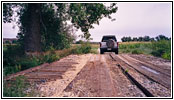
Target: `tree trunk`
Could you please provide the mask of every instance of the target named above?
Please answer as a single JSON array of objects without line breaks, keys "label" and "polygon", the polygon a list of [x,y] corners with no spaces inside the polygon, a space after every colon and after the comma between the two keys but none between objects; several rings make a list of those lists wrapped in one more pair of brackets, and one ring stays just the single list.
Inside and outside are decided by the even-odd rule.
[{"label": "tree trunk", "polygon": [[28,15],[28,17],[27,21],[28,20],[27,24],[28,24],[26,29],[26,33],[24,38],[25,48],[25,52],[40,52],[41,50],[41,40],[40,25],[40,18],[41,4],[37,3],[30,3],[29,2],[27,11]]}]

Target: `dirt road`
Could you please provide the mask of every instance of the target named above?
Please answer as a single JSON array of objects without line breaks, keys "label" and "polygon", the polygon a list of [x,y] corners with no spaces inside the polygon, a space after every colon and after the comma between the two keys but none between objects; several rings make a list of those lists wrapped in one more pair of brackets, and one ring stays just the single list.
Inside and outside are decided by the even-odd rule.
[{"label": "dirt road", "polygon": [[[106,53],[102,55],[98,54],[75,55],[71,55],[64,58],[56,62],[54,62],[43,67],[34,68],[37,70],[24,71],[22,75],[27,76],[29,83],[36,83],[36,89],[40,92],[39,96],[54,97],[154,97],[171,97],[171,62],[166,60],[150,56],[142,55],[122,54],[116,55],[112,53]],[[23,72],[19,73],[20,74]]]}]

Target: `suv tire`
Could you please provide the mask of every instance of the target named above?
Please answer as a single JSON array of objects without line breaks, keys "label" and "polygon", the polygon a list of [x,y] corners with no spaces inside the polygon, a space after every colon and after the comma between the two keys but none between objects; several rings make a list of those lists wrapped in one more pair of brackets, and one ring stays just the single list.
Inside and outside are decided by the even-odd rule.
[{"label": "suv tire", "polygon": [[118,54],[118,48],[115,52],[115,54]]},{"label": "suv tire", "polygon": [[100,49],[100,54],[104,54],[105,53],[101,50]]}]

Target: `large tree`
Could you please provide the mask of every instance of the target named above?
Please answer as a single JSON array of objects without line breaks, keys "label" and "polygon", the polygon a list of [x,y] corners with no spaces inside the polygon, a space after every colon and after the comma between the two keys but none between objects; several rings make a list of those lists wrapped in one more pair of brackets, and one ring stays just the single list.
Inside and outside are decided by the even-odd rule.
[{"label": "large tree", "polygon": [[[84,34],[84,37],[89,40],[90,36],[89,29],[93,28],[93,24],[99,24],[99,22],[103,17],[107,17],[110,19],[112,19],[110,15],[113,13],[116,13],[117,9],[117,7],[115,3],[113,3],[109,6],[108,7],[106,6],[102,3],[56,3],[52,4],[46,3],[41,4],[39,3],[26,3],[22,4],[18,3],[18,4],[7,3],[3,3],[3,21],[4,23],[8,22],[12,22],[13,20],[12,16],[16,11],[19,17],[18,24],[20,28],[20,32],[18,37],[23,39],[24,47],[26,52],[28,52],[41,51],[42,45],[50,45],[55,46],[58,41],[51,41],[52,38],[58,37],[63,35],[68,36],[67,31],[68,33],[69,27],[68,29],[67,21],[71,21],[74,27],[81,30]],[[18,10],[14,11],[14,8]],[[50,18],[46,17],[48,15]]]},{"label": "large tree", "polygon": [[26,25],[27,26],[26,31],[25,38],[24,36],[25,51],[41,51],[41,40],[40,25],[40,18],[41,8],[41,4],[37,3],[35,4],[29,3],[27,9],[27,15],[29,15],[25,17],[28,19]]}]

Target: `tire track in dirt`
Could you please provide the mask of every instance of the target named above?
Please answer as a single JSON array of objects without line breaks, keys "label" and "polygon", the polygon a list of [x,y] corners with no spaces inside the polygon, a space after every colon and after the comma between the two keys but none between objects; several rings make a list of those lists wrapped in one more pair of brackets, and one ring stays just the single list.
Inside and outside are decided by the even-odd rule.
[{"label": "tire track in dirt", "polygon": [[[116,91],[113,85],[112,79],[111,79],[108,67],[105,61],[105,60],[102,55],[97,55],[93,56],[78,75],[67,87],[64,91],[65,93],[63,94],[66,94],[66,92],[72,92],[69,94],[74,94],[75,96],[82,97],[116,97],[117,95]],[[66,96],[68,96],[67,94]]]},{"label": "tire track in dirt", "polygon": [[146,95],[134,84],[133,84],[131,80],[127,78],[124,74],[116,64],[119,62],[114,60],[109,56],[111,55],[107,54],[105,55],[106,61],[110,69],[110,73],[114,84],[114,88],[115,87],[117,91],[118,97],[146,97]]},{"label": "tire track in dirt", "polygon": [[115,65],[119,65],[118,64],[126,70],[127,70],[128,73],[137,81],[150,92],[156,97],[170,97],[171,95],[171,90],[156,82],[148,78],[140,71],[135,70],[135,68],[132,68],[134,67],[126,63],[121,59],[120,60],[119,55],[116,55],[112,54],[113,57],[116,63],[115,64]]},{"label": "tire track in dirt", "polygon": [[[157,67],[155,70],[155,67],[151,66],[150,65],[143,62],[141,62],[130,57],[126,55],[122,55],[120,56],[121,55],[117,56],[124,61],[126,63],[130,65],[137,70],[148,77],[148,78],[152,79],[152,80],[157,82],[165,87],[170,89],[171,87],[171,77],[160,70],[159,72],[159,70]],[[150,70],[148,70],[144,69],[147,68]],[[158,70],[156,70],[157,68]],[[152,69],[152,73],[151,71]],[[150,66],[150,69],[149,68]]]}]

